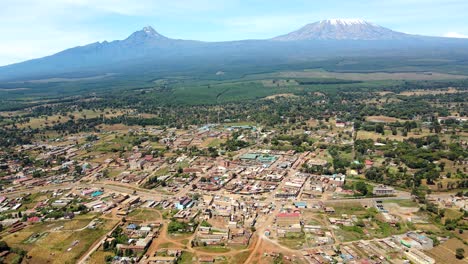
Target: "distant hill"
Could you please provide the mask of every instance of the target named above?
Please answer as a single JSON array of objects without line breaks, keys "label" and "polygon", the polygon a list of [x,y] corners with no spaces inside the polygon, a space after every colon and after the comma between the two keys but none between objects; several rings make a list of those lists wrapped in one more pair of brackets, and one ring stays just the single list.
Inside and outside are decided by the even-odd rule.
[{"label": "distant hill", "polygon": [[422,58],[426,57],[463,60],[468,57],[468,40],[417,36],[393,31],[362,20],[325,20],[307,25],[296,31],[269,40],[249,40],[222,42],[208,42],[174,39],[161,35],[151,27],[145,27],[123,40],[98,42],[65,50],[53,55],[6,66],[0,68],[0,81],[5,82],[34,80],[52,78],[86,77],[112,73],[113,76],[146,74],[155,76],[172,75],[177,72],[194,75],[204,72],[212,72],[214,77],[216,72],[243,71],[247,73],[249,69],[260,69],[270,67],[287,68],[297,64],[305,67],[312,62],[323,59],[350,57],[364,57],[381,56]]}]

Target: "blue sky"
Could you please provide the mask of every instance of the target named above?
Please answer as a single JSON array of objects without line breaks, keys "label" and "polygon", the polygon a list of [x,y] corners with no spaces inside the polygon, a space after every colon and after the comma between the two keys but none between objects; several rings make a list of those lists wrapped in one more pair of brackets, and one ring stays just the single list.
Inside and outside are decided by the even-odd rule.
[{"label": "blue sky", "polygon": [[295,30],[308,23],[331,18],[344,18],[363,19],[401,32],[437,36],[468,37],[468,0],[362,0],[358,1],[316,0],[186,0],[1,0],[0,14],[0,66],[52,54],[67,48],[99,41],[121,39],[149,24],[160,33],[169,37],[210,41],[269,38]]}]

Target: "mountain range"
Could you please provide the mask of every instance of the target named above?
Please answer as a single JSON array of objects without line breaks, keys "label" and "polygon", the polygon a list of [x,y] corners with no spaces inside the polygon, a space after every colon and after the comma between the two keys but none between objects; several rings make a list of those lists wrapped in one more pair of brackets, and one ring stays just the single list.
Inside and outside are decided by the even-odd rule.
[{"label": "mountain range", "polygon": [[93,76],[99,74],[134,74],[148,72],[158,75],[169,74],[174,71],[195,73],[200,70],[211,71],[226,70],[251,66],[278,65],[303,63],[328,58],[370,56],[412,56],[416,57],[433,56],[441,57],[448,56],[468,56],[468,40],[412,35],[399,32],[362,20],[330,19],[309,24],[291,33],[264,40],[248,40],[221,42],[208,42],[174,39],[161,35],[149,26],[135,32],[123,40],[98,42],[68,49],[53,55],[6,66],[0,67],[0,81],[23,81],[54,77]]}]

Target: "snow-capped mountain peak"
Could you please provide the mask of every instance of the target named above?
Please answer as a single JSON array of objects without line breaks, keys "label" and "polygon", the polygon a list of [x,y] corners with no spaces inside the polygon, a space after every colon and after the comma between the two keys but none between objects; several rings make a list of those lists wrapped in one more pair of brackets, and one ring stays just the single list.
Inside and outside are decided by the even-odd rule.
[{"label": "snow-capped mountain peak", "polygon": [[146,26],[139,31],[137,31],[130,35],[127,39],[127,41],[135,42],[156,41],[169,40],[168,38],[160,34],[150,26]]},{"label": "snow-capped mountain peak", "polygon": [[153,34],[157,32],[150,26],[147,26],[143,28],[144,29],[142,30],[148,34]]},{"label": "snow-capped mountain peak", "polygon": [[400,39],[408,37],[409,35],[400,32],[396,32],[361,19],[328,19],[309,24],[291,33],[274,38],[274,40],[286,41],[309,40],[379,40]]},{"label": "snow-capped mountain peak", "polygon": [[361,25],[372,24],[362,19],[326,19],[328,20],[323,20],[319,23],[326,23],[334,25],[347,25],[345,26],[352,25]]}]

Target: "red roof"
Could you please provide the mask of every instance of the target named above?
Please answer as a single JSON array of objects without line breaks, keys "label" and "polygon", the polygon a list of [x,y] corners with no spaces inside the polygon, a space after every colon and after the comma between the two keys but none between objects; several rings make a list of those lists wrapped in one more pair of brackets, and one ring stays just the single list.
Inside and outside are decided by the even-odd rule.
[{"label": "red roof", "polygon": [[34,216],[27,219],[28,222],[33,222],[33,223],[41,221],[40,220],[40,218],[36,216]]},{"label": "red roof", "polygon": [[370,160],[365,160],[365,164],[368,165],[373,165],[373,162]]},{"label": "red roof", "polygon": [[276,216],[278,217],[300,217],[300,213],[281,213]]}]

